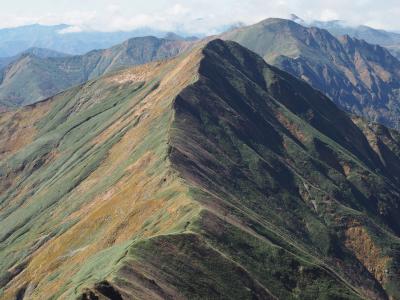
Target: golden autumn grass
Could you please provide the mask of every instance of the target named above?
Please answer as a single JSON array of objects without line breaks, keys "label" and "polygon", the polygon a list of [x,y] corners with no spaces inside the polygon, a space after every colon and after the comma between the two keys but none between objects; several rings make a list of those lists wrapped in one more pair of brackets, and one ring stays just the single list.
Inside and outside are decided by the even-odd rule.
[{"label": "golden autumn grass", "polygon": [[[123,85],[144,82],[159,81],[159,87],[150,92],[144,90],[131,99],[128,110],[123,116],[113,123],[91,141],[95,145],[103,143],[119,132],[136,122],[108,152],[106,159],[88,177],[84,179],[68,197],[72,199],[81,197],[90,191],[97,188],[98,183],[130,159],[142,142],[144,137],[153,134],[150,130],[157,130],[161,139],[156,145],[151,145],[131,163],[124,167],[123,177],[114,185],[101,194],[86,202],[78,209],[65,218],[64,222],[78,220],[68,231],[50,240],[31,255],[31,260],[26,268],[6,289],[3,299],[9,298],[28,282],[35,286],[35,293],[31,295],[31,299],[46,299],[59,292],[62,286],[67,290],[66,278],[72,278],[78,270],[77,266],[83,266],[90,257],[102,250],[133,240],[171,232],[184,230],[185,216],[199,210],[199,205],[192,201],[188,195],[187,187],[182,184],[181,180],[170,167],[166,156],[168,137],[168,123],[158,124],[163,118],[171,123],[173,116],[169,108],[175,96],[186,86],[196,80],[193,76],[201,56],[200,51],[194,51],[189,55],[165,62],[159,62],[122,71],[103,78],[104,84]],[[46,101],[33,107],[29,107],[12,114],[4,114],[1,120],[2,124],[22,119],[17,130],[7,135],[1,135],[12,141],[3,152],[17,152],[20,148],[29,144],[36,134],[34,123],[48,112],[52,102]],[[65,208],[62,203],[50,213],[55,219]],[[52,164],[58,157],[54,157],[46,164]],[[48,280],[53,274],[57,274],[53,280]],[[68,297],[61,293],[60,298]],[[47,193],[45,188],[41,193]]]},{"label": "golden autumn grass", "polygon": [[[152,63],[112,74],[67,91],[46,102],[49,106],[33,126],[37,136],[17,147],[4,165],[9,184],[0,195],[4,228],[0,228],[0,238],[6,245],[0,254],[10,259],[0,262],[7,274],[1,280],[8,280],[0,297],[7,300],[21,294],[30,299],[72,299],[100,292],[97,284],[107,284],[128,296],[144,295],[154,298],[200,298],[226,296],[248,299],[336,299],[377,298],[385,293],[378,282],[386,265],[397,240],[377,214],[377,224],[366,221],[374,212],[365,199],[375,192],[369,186],[381,185],[383,191],[388,191],[380,205],[382,214],[395,193],[373,168],[381,168],[373,144],[345,114],[305,84],[264,64],[261,58],[236,44],[216,41],[172,60]],[[362,227],[345,227],[349,219],[359,221]],[[392,284],[396,269],[382,282]],[[16,141],[26,133],[16,130]],[[382,238],[373,238],[371,232],[380,233]],[[358,187],[357,194],[349,186]]]}]

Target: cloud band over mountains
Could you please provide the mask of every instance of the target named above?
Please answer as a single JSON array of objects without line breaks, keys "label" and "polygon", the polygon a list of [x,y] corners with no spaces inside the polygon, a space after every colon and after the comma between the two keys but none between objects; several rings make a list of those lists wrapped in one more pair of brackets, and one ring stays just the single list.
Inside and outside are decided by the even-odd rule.
[{"label": "cloud band over mountains", "polygon": [[[280,0],[276,1],[258,0],[241,1],[237,0],[221,0],[217,1],[203,0],[173,1],[155,0],[146,2],[121,0],[115,1],[81,1],[75,0],[54,2],[49,0],[43,0],[38,3],[26,0],[20,0],[4,4],[0,13],[0,28],[12,27],[36,23],[53,25],[63,23],[72,25],[66,32],[88,31],[92,30],[103,31],[124,31],[147,27],[169,31],[183,31],[195,34],[215,34],[238,22],[250,24],[269,17],[281,17],[286,18],[290,13],[294,13],[307,21],[314,20],[327,20],[338,19],[345,20],[351,24],[363,24],[382,29],[396,30],[400,29],[400,21],[398,17],[400,13],[400,7],[397,0],[387,0],[378,2],[370,0],[355,0],[350,2],[346,0],[329,0],[325,1],[313,0]],[[42,14],[43,9],[47,10],[48,14]],[[353,14],[354,10],[361,13]]]}]

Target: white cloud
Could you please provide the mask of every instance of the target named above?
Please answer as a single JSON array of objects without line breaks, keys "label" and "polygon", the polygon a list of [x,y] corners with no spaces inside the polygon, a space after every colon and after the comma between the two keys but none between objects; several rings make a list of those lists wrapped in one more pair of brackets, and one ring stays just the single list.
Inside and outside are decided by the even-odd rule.
[{"label": "white cloud", "polygon": [[85,29],[80,26],[70,26],[66,28],[59,31],[57,32],[61,34],[72,33],[83,32],[84,30]]},{"label": "white cloud", "polygon": [[[7,27],[33,23],[52,24],[66,23],[72,25],[66,31],[98,30],[103,31],[130,30],[142,27],[149,27],[169,31],[185,31],[198,34],[213,34],[226,25],[242,22],[248,25],[268,17],[287,17],[291,12],[308,21],[317,19],[322,20],[341,19],[353,24],[364,24],[386,29],[400,29],[400,7],[397,0],[383,0],[378,2],[374,0],[275,0],[188,0],[184,1],[168,0],[89,0],[84,2],[76,0],[58,0],[64,3],[64,9],[58,9],[52,0],[44,0],[39,3],[49,2],[35,12],[27,3],[28,9],[8,14],[3,6],[0,15],[0,27]],[[29,1],[27,0],[15,0],[6,6],[12,7],[14,1]]]},{"label": "white cloud", "polygon": [[323,11],[322,9],[320,16],[320,20],[323,21],[335,20],[339,19],[339,15],[336,12],[329,9],[324,9]]}]

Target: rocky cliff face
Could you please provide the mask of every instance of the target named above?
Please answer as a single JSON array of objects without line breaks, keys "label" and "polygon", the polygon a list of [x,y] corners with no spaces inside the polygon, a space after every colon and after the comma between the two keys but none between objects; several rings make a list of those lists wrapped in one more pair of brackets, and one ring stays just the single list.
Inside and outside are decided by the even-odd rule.
[{"label": "rocky cliff face", "polygon": [[223,35],[224,39],[236,41],[260,55],[268,62],[304,80],[317,89],[323,92],[342,108],[350,112],[364,117],[369,120],[385,124],[394,128],[399,128],[400,96],[400,62],[384,48],[347,36],[336,38],[323,29],[304,27],[289,20],[277,19],[268,19],[255,25],[238,29]]},{"label": "rocky cliff face", "polygon": [[[362,25],[360,26],[355,26],[355,27],[346,25],[346,23],[339,20],[334,21],[317,21],[313,22],[309,25],[328,30],[331,33],[336,36],[341,36],[348,35],[352,37],[356,38],[360,40],[364,40],[371,44],[377,44],[386,48],[396,57],[399,59],[400,55],[399,48],[400,50],[400,35],[399,33],[382,30]],[[300,23],[306,24],[304,23],[300,18]],[[298,20],[294,19],[294,21],[298,22]]]},{"label": "rocky cliff face", "polygon": [[2,299],[35,299],[60,298],[75,299],[191,299],[195,298],[244,299],[399,299],[399,256],[400,134],[381,125],[371,125],[358,118],[351,119],[327,98],[304,82],[265,63],[261,57],[235,43],[214,40],[172,60],[146,65],[111,74],[67,91],[46,101],[0,115],[0,139],[11,142],[1,144],[0,187],[0,260]]}]

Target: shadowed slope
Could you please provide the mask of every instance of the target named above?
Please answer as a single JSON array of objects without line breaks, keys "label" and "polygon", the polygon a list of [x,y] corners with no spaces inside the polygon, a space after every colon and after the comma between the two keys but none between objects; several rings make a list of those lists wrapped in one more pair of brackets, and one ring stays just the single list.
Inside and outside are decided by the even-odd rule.
[{"label": "shadowed slope", "polygon": [[255,52],[262,56],[267,62],[304,80],[317,89],[323,92],[341,107],[348,111],[394,128],[399,128],[400,100],[399,94],[400,86],[400,62],[394,57],[385,48],[346,36],[336,38],[327,31],[316,27],[308,28],[291,21],[282,19],[267,19],[259,23],[232,31],[222,35],[222,39],[235,41]]},{"label": "shadowed slope", "polygon": [[[301,81],[267,64],[257,55],[235,43],[216,40],[172,60],[138,67],[101,78],[24,109],[0,115],[1,139],[13,142],[1,147],[0,249],[2,298],[57,299],[184,299],[206,298],[231,299],[396,299],[399,295],[399,172],[400,167],[398,134],[383,127],[371,128],[361,120],[353,121],[327,98]],[[31,124],[20,121],[29,114],[33,115]]]},{"label": "shadowed slope", "polygon": [[[271,241],[291,253],[324,268],[334,278],[341,278],[366,298],[386,298],[382,287],[397,295],[398,291],[395,287],[399,282],[398,256],[399,246],[399,193],[398,152],[394,147],[383,156],[376,152],[360,129],[327,98],[304,83],[287,74],[265,64],[258,56],[236,44],[217,41],[206,46],[199,71],[200,79],[180,94],[173,105],[176,111],[172,143],[172,162],[194,188],[195,198],[218,213],[216,224],[209,229],[213,236],[223,235],[214,241],[217,248],[227,251],[249,270],[279,298],[287,299],[291,297],[307,298],[338,297],[341,292],[333,288],[328,275],[318,275],[322,282],[315,283],[309,278],[321,271],[315,270],[303,274],[297,260],[289,255],[287,259],[292,261],[292,268],[280,261],[274,268],[285,268],[277,274],[287,273],[282,283],[273,271],[267,276],[265,272],[273,258],[253,257],[254,245],[249,244],[244,236],[224,233],[224,221],[235,225],[254,236]],[[377,255],[376,261],[360,250],[369,248]],[[353,240],[356,230],[361,230],[365,240]],[[266,264],[260,273],[259,264],[265,259]],[[394,135],[392,144],[397,145],[398,137]],[[208,228],[209,220],[205,219],[202,224]],[[272,250],[265,250],[265,257]],[[233,246],[236,237],[238,245]],[[391,161],[385,163],[383,157]]]}]

